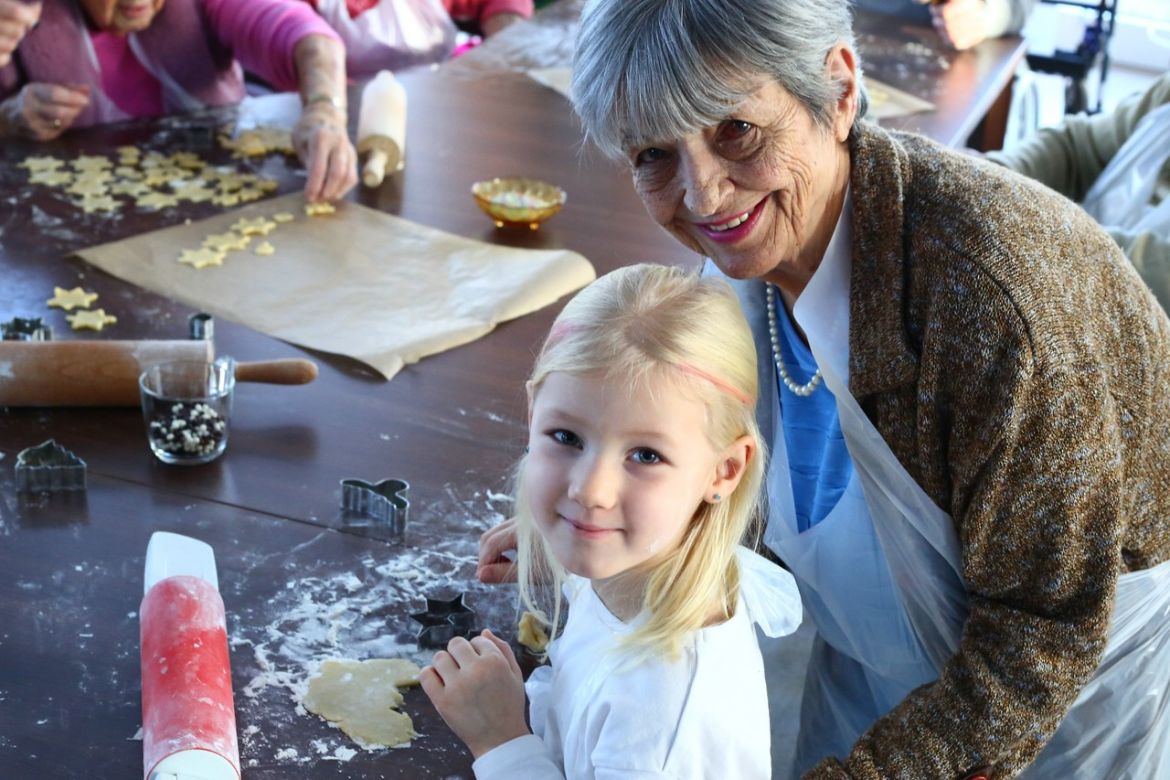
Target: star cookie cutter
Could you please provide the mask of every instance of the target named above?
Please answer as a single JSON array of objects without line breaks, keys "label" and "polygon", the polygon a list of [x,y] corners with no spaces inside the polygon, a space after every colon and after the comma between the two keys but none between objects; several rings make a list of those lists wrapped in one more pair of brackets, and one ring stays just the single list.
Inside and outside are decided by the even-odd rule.
[{"label": "star cookie cutter", "polygon": [[410,483],[399,479],[387,479],[374,484],[357,479],[345,479],[341,481],[342,491],[341,506],[346,512],[368,518],[376,524],[388,526],[400,536],[404,533],[409,518],[409,501],[405,495]]},{"label": "star cookie cutter", "polygon": [[52,438],[39,445],[22,450],[17,457],[15,467],[16,491],[21,492],[47,491],[52,492],[86,490],[86,463],[70,451],[60,446]]},{"label": "star cookie cutter", "polygon": [[470,638],[476,634],[476,612],[464,603],[464,593],[460,593],[451,599],[439,599],[426,597],[426,611],[410,614],[411,619],[420,624],[417,639],[420,648],[440,649],[445,647],[450,640],[457,636]]},{"label": "star cookie cutter", "polygon": [[9,322],[0,323],[0,332],[3,340],[38,341],[48,341],[52,339],[52,330],[50,326],[43,323],[42,319],[38,317],[26,318],[16,317]]}]

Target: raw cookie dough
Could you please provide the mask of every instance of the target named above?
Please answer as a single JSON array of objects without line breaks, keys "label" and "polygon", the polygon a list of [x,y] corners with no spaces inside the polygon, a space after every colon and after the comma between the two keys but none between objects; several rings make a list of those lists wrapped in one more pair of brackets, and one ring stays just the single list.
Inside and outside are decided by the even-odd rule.
[{"label": "raw cookie dough", "polygon": [[98,297],[97,293],[89,292],[80,287],[76,287],[70,290],[54,286],[54,296],[46,301],[48,307],[58,307],[70,311],[75,308],[87,309]]},{"label": "raw cookie dough", "polygon": [[517,634],[517,642],[536,654],[545,652],[549,639],[545,624],[536,614],[527,610],[522,616],[519,622]]},{"label": "raw cookie dough", "polygon": [[337,726],[364,747],[407,745],[415,735],[411,718],[396,709],[404,699],[397,687],[417,685],[420,668],[411,661],[403,659],[373,659],[362,661],[343,659],[330,659],[322,662],[319,673],[309,680],[308,689],[301,702],[305,708]]},{"label": "raw cookie dough", "polygon": [[335,213],[336,209],[332,204],[326,201],[307,203],[304,208],[306,216],[316,216]]},{"label": "raw cookie dough", "polygon": [[254,248],[254,254],[260,256],[272,256],[275,252],[275,248],[269,241],[263,241]]},{"label": "raw cookie dough", "polygon": [[83,310],[73,314],[67,315],[66,319],[71,325],[74,330],[88,329],[99,331],[103,330],[104,326],[108,324],[115,324],[117,320],[116,316],[106,314],[104,309],[99,309],[88,311]]}]

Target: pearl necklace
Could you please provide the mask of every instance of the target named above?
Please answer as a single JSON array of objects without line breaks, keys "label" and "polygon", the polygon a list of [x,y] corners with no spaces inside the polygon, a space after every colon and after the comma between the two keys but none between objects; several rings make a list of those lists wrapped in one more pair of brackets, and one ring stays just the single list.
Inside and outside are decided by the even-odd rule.
[{"label": "pearl necklace", "polygon": [[822,374],[819,366],[809,382],[802,384],[797,384],[791,377],[785,367],[781,354],[779,340],[774,285],[765,282],[767,297],[767,308],[771,349],[774,363],[785,386],[795,395],[801,397],[807,397],[818,387],[822,380]]}]

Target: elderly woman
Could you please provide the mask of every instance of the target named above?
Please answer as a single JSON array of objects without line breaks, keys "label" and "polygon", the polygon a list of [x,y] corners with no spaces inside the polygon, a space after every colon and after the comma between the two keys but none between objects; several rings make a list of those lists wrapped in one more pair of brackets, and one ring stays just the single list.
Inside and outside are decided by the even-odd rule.
[{"label": "elderly woman", "polygon": [[51,140],[70,128],[239,102],[245,95],[241,63],[280,89],[300,89],[304,108],[293,132],[294,146],[309,172],[305,192],[309,200],[336,199],[356,184],[356,153],[346,134],[344,48],[336,34],[307,6],[295,0],[45,0],[29,3],[18,0],[0,0],[0,130],[0,134]]},{"label": "elderly woman", "polygon": [[[765,543],[797,578],[815,637],[804,685],[797,764],[805,778],[1170,778],[1170,441],[1170,322],[1110,237],[1071,201],[1004,169],[862,121],[867,105],[845,0],[595,0],[584,7],[573,76],[573,101],[589,137],[604,150],[627,161],[637,190],[653,219],[732,281],[755,332],[760,360],[760,427],[771,449]],[[480,578],[502,579],[511,529],[506,524],[484,534]]]}]

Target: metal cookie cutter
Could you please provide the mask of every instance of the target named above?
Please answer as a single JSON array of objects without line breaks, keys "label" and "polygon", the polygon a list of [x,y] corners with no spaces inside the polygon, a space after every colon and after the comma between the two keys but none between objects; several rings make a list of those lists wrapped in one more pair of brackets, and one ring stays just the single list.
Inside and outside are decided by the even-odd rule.
[{"label": "metal cookie cutter", "polygon": [[52,492],[86,490],[86,463],[72,452],[58,445],[55,440],[50,439],[37,446],[24,449],[18,454],[15,466],[16,488],[18,492],[47,491]]},{"label": "metal cookie cutter", "polygon": [[460,593],[451,599],[437,599],[426,597],[426,611],[411,614],[410,617],[421,625],[417,638],[419,648],[443,649],[451,639],[457,636],[471,638],[476,632],[476,612],[462,602],[465,594]]},{"label": "metal cookie cutter", "polygon": [[52,339],[52,330],[50,326],[43,323],[40,317],[26,318],[17,317],[8,322],[0,323],[0,334],[3,340],[38,341],[48,341]]},{"label": "metal cookie cutter", "polygon": [[345,511],[371,519],[374,523],[388,526],[399,535],[403,534],[408,521],[409,511],[409,500],[404,496],[410,485],[406,481],[397,479],[387,479],[375,484],[356,479],[345,479],[341,481],[342,491],[342,507]]}]

